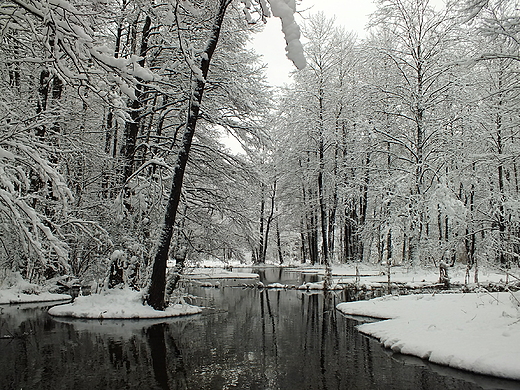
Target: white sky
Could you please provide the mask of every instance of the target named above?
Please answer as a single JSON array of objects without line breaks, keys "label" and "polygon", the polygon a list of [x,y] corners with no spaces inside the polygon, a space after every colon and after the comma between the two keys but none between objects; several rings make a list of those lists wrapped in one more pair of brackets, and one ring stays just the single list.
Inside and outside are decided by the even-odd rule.
[{"label": "white sky", "polygon": [[[279,18],[270,17],[263,32],[257,35],[254,41],[254,47],[257,53],[263,55],[262,61],[268,65],[267,74],[268,80],[272,85],[281,86],[290,80],[289,73],[296,69],[292,63],[285,55],[285,48],[286,44],[281,29],[281,23]],[[360,37],[364,35],[363,31],[368,21],[368,15],[376,10],[372,0],[302,0],[298,10],[305,10],[302,14],[303,17],[308,17],[308,15],[322,11],[330,18],[335,17],[337,26],[343,26],[346,30],[353,31]],[[302,17],[295,18],[300,25],[302,22]]]}]

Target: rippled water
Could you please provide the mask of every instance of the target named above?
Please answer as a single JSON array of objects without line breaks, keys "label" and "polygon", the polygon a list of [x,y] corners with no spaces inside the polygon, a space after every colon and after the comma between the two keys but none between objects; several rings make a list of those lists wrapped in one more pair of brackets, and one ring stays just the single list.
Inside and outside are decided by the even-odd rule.
[{"label": "rippled water", "polygon": [[[52,319],[41,307],[5,306],[0,308],[0,335],[11,335],[15,338],[0,340],[0,389],[9,389],[312,389],[445,389],[520,388],[520,383],[480,376],[425,363],[420,360],[389,353],[375,341],[359,334],[355,329],[356,321],[344,317],[334,309],[337,303],[351,298],[343,292],[325,296],[294,290],[260,290],[256,288],[223,287],[218,288],[191,287],[191,293],[200,297],[193,302],[207,307],[203,314],[164,321],[67,321]],[[258,270],[265,282],[297,283],[312,277],[275,269]],[[230,285],[244,281],[229,281]]]}]

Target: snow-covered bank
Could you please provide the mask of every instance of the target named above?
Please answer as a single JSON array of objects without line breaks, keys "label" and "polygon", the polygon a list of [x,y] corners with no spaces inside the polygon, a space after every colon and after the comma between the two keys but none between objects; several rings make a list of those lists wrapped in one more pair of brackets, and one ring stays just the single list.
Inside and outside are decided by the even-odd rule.
[{"label": "snow-covered bank", "polygon": [[[446,289],[446,284],[440,281],[439,268],[434,266],[426,267],[418,267],[394,266],[390,268],[390,278],[388,274],[388,268],[384,265],[365,263],[349,263],[332,265],[332,285],[345,288],[367,291],[379,289],[386,289],[390,286],[393,291],[401,290],[440,289]],[[504,270],[483,267],[479,268],[478,279],[479,283],[474,283],[474,269],[468,276],[466,266],[462,263],[448,268],[450,287],[462,291],[473,291],[482,286],[489,291],[505,291],[509,288],[515,289],[520,288],[520,279],[514,276],[520,274],[520,269]],[[304,275],[318,275],[321,279],[325,273],[325,266],[303,266],[290,269],[291,272],[298,272]],[[311,284],[309,289],[321,289],[317,284]]]},{"label": "snow-covered bank", "polygon": [[161,311],[155,310],[151,307],[143,304],[142,292],[138,292],[128,289],[114,289],[100,294],[96,294],[76,298],[73,303],[53,307],[49,309],[49,314],[60,317],[84,318],[95,319],[119,319],[164,318],[201,313],[202,309],[198,307],[186,304],[177,304],[169,306],[165,311]]},{"label": "snow-covered bank", "polygon": [[257,273],[237,272],[228,271],[221,268],[197,268],[182,276],[187,279],[258,279],[259,275]]},{"label": "snow-covered bank", "polygon": [[395,352],[412,355],[425,359],[431,362],[477,373],[516,380],[520,380],[520,320],[518,295],[507,293],[473,293],[469,294],[453,294],[390,296],[364,301],[341,303],[336,307],[344,314],[374,317],[388,320],[358,325],[359,331],[378,338],[385,347],[390,348]]},{"label": "snow-covered bank", "polygon": [[21,292],[17,289],[5,289],[0,291],[0,304],[13,304],[32,303],[55,302],[66,302],[71,300],[73,298],[69,295],[65,294],[56,294],[47,292],[33,293],[29,294]]},{"label": "snow-covered bank", "polygon": [[[357,283],[368,286],[372,285],[376,286],[388,283],[387,267],[380,265],[365,263],[348,263],[350,264],[333,265],[332,270],[332,276],[341,283]],[[411,287],[415,286],[419,287],[435,284],[439,282],[439,267],[417,267],[393,266],[390,270],[390,279],[392,283],[406,284]],[[509,283],[518,281],[515,277],[509,275],[504,271],[497,269],[486,268],[481,266],[479,272],[479,283]],[[453,267],[448,267],[449,276],[451,284],[463,285],[466,281],[466,266],[463,264],[457,264]],[[321,275],[325,274],[324,267],[304,268],[303,273],[315,273]],[[520,269],[510,270],[510,274],[520,274]],[[474,269],[470,274],[470,284],[474,279]]]},{"label": "snow-covered bank", "polygon": [[5,279],[0,284],[0,304],[14,304],[31,303],[54,302],[64,302],[69,301],[73,298],[69,295],[65,294],[50,293],[40,286],[26,281],[23,279],[19,273],[9,273]]}]

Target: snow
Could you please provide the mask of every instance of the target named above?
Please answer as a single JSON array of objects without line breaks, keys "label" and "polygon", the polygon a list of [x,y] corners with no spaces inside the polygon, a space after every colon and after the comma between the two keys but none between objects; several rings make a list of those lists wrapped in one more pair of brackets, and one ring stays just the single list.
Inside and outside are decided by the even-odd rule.
[{"label": "snow", "polygon": [[[298,289],[301,290],[324,290],[324,283],[325,282],[322,281],[318,282],[308,282],[299,286]],[[330,291],[331,290],[340,290],[344,289],[343,285],[339,284],[338,283],[334,278],[329,286]]]},{"label": "snow", "polygon": [[68,301],[72,299],[71,295],[51,293],[44,290],[41,286],[25,281],[19,273],[8,272],[0,283],[0,304],[40,303],[41,302],[53,302]]},{"label": "snow", "polygon": [[271,283],[266,286],[265,287],[269,289],[287,289],[288,287],[288,285],[279,283]]},{"label": "snow", "polygon": [[[332,275],[335,282],[342,284],[355,284],[359,287],[363,288],[373,288],[386,286],[388,281],[387,268],[385,265],[375,265],[363,263],[351,263],[353,264],[334,265],[332,268]],[[417,268],[401,266],[392,266],[390,278],[391,283],[397,283],[414,288],[433,286],[439,283],[439,267],[429,267]],[[504,284],[508,279],[506,272],[503,270],[487,268],[482,265],[479,269],[479,281],[481,284],[490,283]],[[453,267],[448,267],[450,283],[460,285],[464,285],[466,276],[466,266],[461,263]],[[312,267],[300,268],[301,272],[305,274],[311,274],[324,275],[325,271],[325,267],[316,266]],[[473,281],[474,273],[474,268],[470,273],[470,281]],[[512,274],[520,273],[515,270]],[[509,282],[515,279],[510,277]]]},{"label": "snow", "polygon": [[6,159],[15,160],[16,158],[15,154],[12,153],[0,147],[0,159]]},{"label": "snow", "polygon": [[201,11],[191,5],[189,1],[185,0],[181,0],[180,4],[184,9],[192,14],[192,15],[197,16],[201,14]]},{"label": "snow", "polygon": [[294,0],[269,0],[273,16],[280,18],[282,22],[282,30],[284,34],[287,45],[286,48],[287,56],[295,65],[300,70],[306,67],[306,60],[304,54],[303,47],[300,41],[300,29],[295,21],[294,14],[296,11],[296,5]]},{"label": "snow", "polygon": [[49,314],[58,317],[67,317],[97,319],[148,319],[173,317],[185,315],[197,314],[201,312],[201,308],[183,303],[175,304],[167,307],[165,311],[161,311],[155,310],[151,307],[143,304],[143,293],[126,288],[124,289],[113,289],[99,294],[77,297],[73,303],[56,306],[49,309]]},{"label": "snow", "polygon": [[520,380],[520,340],[519,293],[496,293],[481,292],[465,294],[443,294],[429,295],[423,294],[403,296],[388,296],[365,301],[341,303],[336,308],[345,314],[388,319],[383,321],[358,325],[359,332],[378,338],[384,346],[395,352],[419,357],[438,364],[492,376]]},{"label": "snow", "polygon": [[259,275],[255,273],[237,272],[228,271],[223,269],[215,268],[200,268],[193,270],[183,276],[188,279],[258,279]]},{"label": "snow", "polygon": [[6,289],[0,290],[0,304],[11,304],[30,303],[51,302],[55,302],[68,301],[72,299],[70,295],[64,294],[58,294],[46,292],[34,293],[26,293],[22,292],[15,288],[13,289]]},{"label": "snow", "polygon": [[130,73],[135,77],[144,81],[150,81],[159,80],[160,78],[152,73],[149,69],[143,67],[137,62],[142,60],[144,58],[133,55],[132,55],[130,59],[131,62],[133,66],[133,70]]}]

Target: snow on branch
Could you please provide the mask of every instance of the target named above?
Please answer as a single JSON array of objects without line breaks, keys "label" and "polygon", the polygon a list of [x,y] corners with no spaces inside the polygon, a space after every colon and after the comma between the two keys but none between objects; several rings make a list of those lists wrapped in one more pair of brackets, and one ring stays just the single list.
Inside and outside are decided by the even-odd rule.
[{"label": "snow on branch", "polygon": [[3,239],[11,239],[19,245],[18,251],[25,253],[27,257],[37,257],[41,264],[55,268],[58,264],[49,263],[50,258],[57,258],[60,267],[68,269],[68,246],[62,239],[59,233],[58,227],[37,209],[35,200],[42,199],[42,195],[31,191],[33,181],[38,180],[44,184],[42,191],[43,195],[51,190],[55,205],[61,201],[61,208],[55,208],[56,212],[66,213],[67,205],[72,199],[72,194],[65,184],[65,180],[53,165],[41,154],[46,151],[39,146],[35,139],[25,132],[13,131],[11,136],[7,136],[0,141],[0,221],[6,228]]},{"label": "snow on branch", "polygon": [[138,63],[142,59],[135,55],[128,58],[115,58],[111,49],[107,47],[97,37],[91,25],[88,13],[78,10],[68,0],[8,0],[10,8],[0,9],[0,30],[4,31],[13,30],[24,30],[31,33],[33,42],[43,48],[40,58],[36,50],[32,56],[13,59],[12,62],[38,62],[45,63],[54,68],[54,72],[65,82],[74,83],[79,81],[88,85],[102,96],[107,95],[99,90],[92,78],[99,78],[105,75],[112,75],[112,81],[123,93],[131,98],[135,96],[134,90],[137,84],[157,81],[161,78]]},{"label": "snow on branch", "polygon": [[306,64],[306,60],[304,54],[303,47],[300,41],[300,29],[294,18],[294,14],[296,10],[296,5],[295,0],[269,0],[269,2],[273,16],[281,18],[282,24],[282,30],[284,34],[287,45],[286,48],[287,56],[295,65],[299,69],[305,68]]},{"label": "snow on branch", "polygon": [[266,0],[258,0],[259,6],[254,5],[251,0],[240,0],[244,5],[243,11],[245,15],[246,19],[248,23],[255,23],[251,14],[251,9],[253,6],[255,12],[259,14],[263,22],[266,23],[266,18],[272,16]]},{"label": "snow on branch", "polygon": [[465,20],[463,21],[468,22],[476,18],[481,11],[488,5],[489,1],[490,0],[466,0],[464,5],[466,6],[462,9],[462,11],[465,15]]}]

